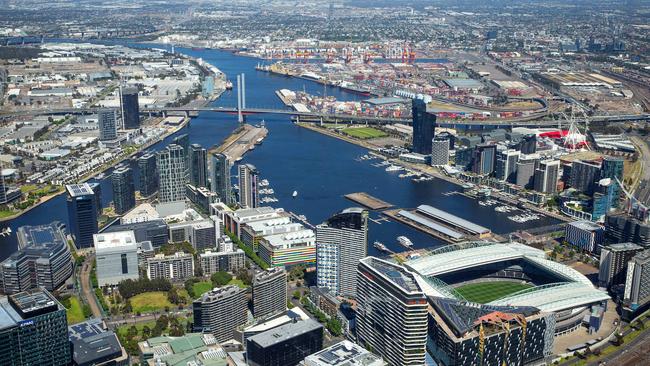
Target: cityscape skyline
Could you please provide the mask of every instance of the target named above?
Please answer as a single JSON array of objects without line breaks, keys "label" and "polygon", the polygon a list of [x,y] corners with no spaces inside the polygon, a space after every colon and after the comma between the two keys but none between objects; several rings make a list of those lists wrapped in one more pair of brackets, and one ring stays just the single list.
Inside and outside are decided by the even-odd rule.
[{"label": "cityscape skyline", "polygon": [[0,303],[0,365],[291,366],[389,366],[647,364],[650,327],[650,33],[648,1],[514,1],[384,0],[287,2],[278,0],[118,2],[65,0],[54,2],[0,0]]}]

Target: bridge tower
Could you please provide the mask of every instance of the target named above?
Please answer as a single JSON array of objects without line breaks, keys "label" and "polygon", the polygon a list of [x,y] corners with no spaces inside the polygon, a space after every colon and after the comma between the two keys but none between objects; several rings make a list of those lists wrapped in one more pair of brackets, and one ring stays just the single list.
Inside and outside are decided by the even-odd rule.
[{"label": "bridge tower", "polygon": [[242,124],[245,120],[243,115],[242,110],[246,108],[245,103],[245,74],[237,74],[237,104],[238,122]]}]

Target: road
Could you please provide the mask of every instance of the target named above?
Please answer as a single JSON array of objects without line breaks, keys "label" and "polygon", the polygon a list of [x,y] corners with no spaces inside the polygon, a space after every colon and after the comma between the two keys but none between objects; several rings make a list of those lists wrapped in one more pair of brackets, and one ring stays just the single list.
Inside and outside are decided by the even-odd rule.
[{"label": "road", "polygon": [[94,258],[94,254],[88,254],[83,264],[80,272],[81,292],[82,296],[86,302],[90,307],[94,318],[101,318],[103,314],[98,304],[94,295],[92,285],[90,282],[90,275]]},{"label": "road", "polygon": [[642,203],[647,204],[650,199],[650,148],[647,141],[645,141],[642,137],[636,136],[630,136],[631,139],[640,151],[639,159],[641,159],[642,169],[642,173],[639,178],[637,184],[634,188],[634,194]]},{"label": "road", "polygon": [[650,364],[650,328],[644,331],[643,333],[638,335],[635,339],[619,348],[617,351],[595,362],[589,363],[589,365],[627,365],[631,366],[636,365],[646,365]]}]

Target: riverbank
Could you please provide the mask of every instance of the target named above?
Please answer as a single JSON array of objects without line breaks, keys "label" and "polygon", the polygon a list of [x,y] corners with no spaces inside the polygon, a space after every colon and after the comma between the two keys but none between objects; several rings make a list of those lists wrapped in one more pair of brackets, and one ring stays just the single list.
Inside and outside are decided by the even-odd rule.
[{"label": "riverbank", "polygon": [[[79,183],[83,183],[99,175],[121,163],[132,158],[138,154],[182,129],[190,122],[190,117],[184,119],[182,123],[169,130],[158,138],[138,147],[137,149],[124,155],[123,156],[103,165],[89,174],[79,179]],[[40,200],[32,205],[10,216],[1,217],[0,222],[10,221],[19,217],[52,199],[66,192],[66,190],[62,189],[56,193],[40,198]]]},{"label": "riverbank", "polygon": [[[368,149],[372,155],[378,157],[387,161],[394,165],[398,165],[415,172],[421,174],[429,175],[453,184],[461,188],[466,182],[447,175],[440,172],[437,168],[427,165],[410,163],[397,159],[389,159],[377,153],[377,147],[362,140],[357,139],[319,127],[311,123],[297,122],[296,125],[328,136],[333,137],[364,148]],[[527,209],[554,219],[560,220],[564,222],[570,222],[575,221],[571,218],[563,215],[548,211],[532,204],[524,203],[523,206]],[[513,198],[505,197],[499,193],[496,198],[505,203],[516,204],[521,203]]]}]

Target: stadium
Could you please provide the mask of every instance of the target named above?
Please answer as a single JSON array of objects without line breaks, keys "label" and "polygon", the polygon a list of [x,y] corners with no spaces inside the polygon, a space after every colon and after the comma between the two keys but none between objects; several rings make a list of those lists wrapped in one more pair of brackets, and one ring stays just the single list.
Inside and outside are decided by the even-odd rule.
[{"label": "stadium", "polygon": [[602,304],[610,298],[606,293],[595,288],[589,279],[572,268],[547,259],[544,251],[516,243],[467,242],[446,246],[423,253],[420,257],[405,262],[403,265],[420,276],[415,276],[427,296],[486,307],[530,307],[555,315],[555,336],[576,330],[586,315],[590,314],[591,306]]}]

